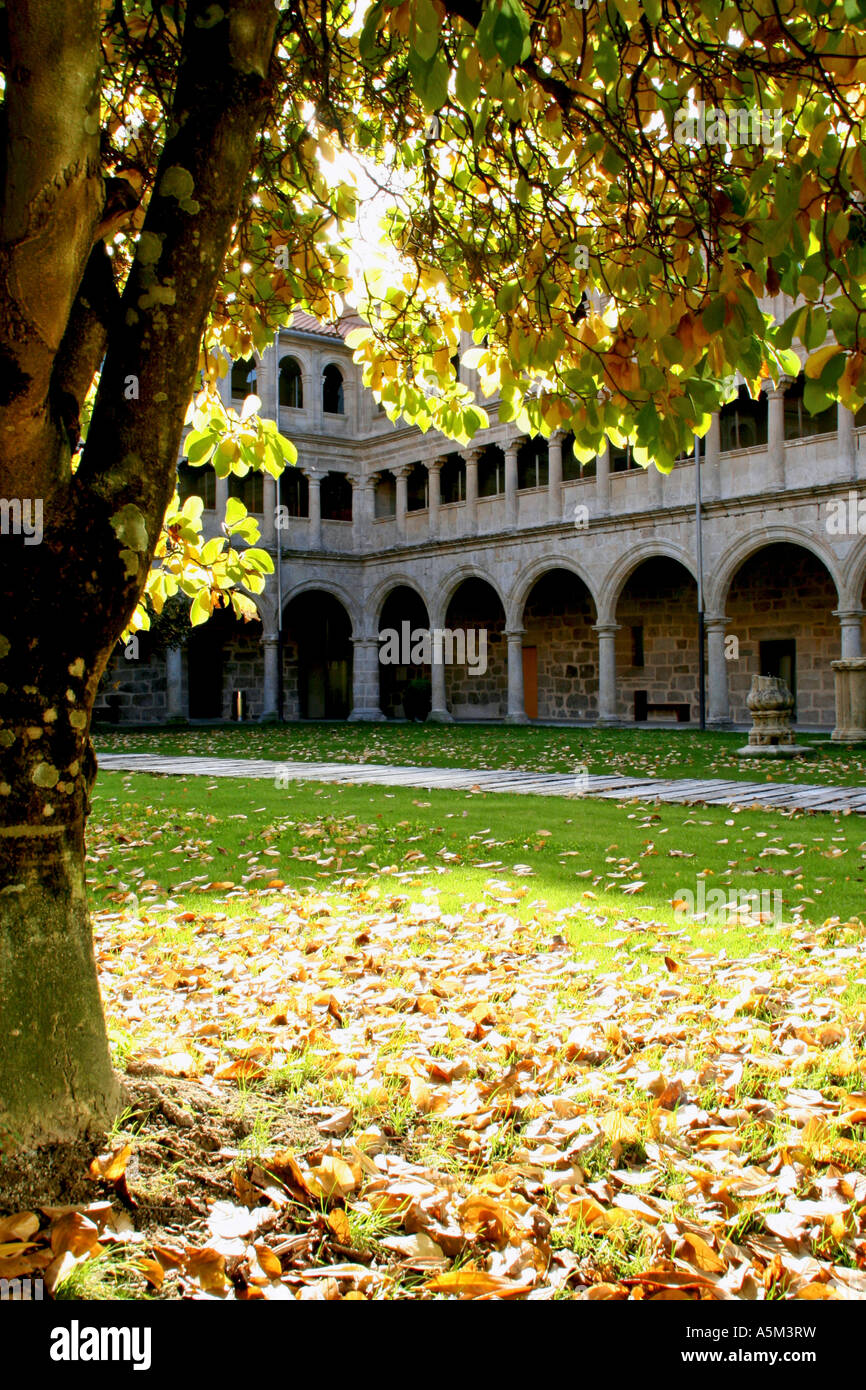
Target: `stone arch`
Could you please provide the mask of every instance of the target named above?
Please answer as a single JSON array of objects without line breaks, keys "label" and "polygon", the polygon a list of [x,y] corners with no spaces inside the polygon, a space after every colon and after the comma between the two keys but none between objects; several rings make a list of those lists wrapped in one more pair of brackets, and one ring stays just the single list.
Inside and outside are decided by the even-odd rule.
[{"label": "stone arch", "polygon": [[721,556],[705,586],[705,607],[707,612],[724,613],[730,586],[739,569],[752,555],[773,544],[788,543],[805,549],[823,564],[835,586],[838,599],[845,591],[837,568],[838,562],[832,551],[815,537],[813,533],[797,526],[773,525],[752,533],[733,543]]},{"label": "stone arch", "polygon": [[524,607],[533,587],[546,572],[555,569],[567,570],[583,583],[589,594],[598,613],[598,604],[592,583],[583,568],[571,557],[560,554],[552,554],[532,561],[521,570],[510,590],[505,609],[509,628],[515,629],[521,626]]},{"label": "stone arch", "polygon": [[843,585],[839,595],[841,608],[862,608],[863,589],[866,584],[866,537],[858,537],[859,543],[852,546],[844,559],[837,558]]},{"label": "stone arch", "polygon": [[608,572],[601,585],[597,597],[598,621],[615,621],[617,603],[624,588],[631,576],[644,562],[657,558],[666,558],[678,562],[696,581],[696,569],[694,556],[683,547],[673,542],[653,540],[623,554]]},{"label": "stone arch", "polygon": [[512,592],[510,629],[523,632],[521,640],[525,714],[530,719],[573,721],[596,717],[598,685],[598,644],[595,630],[596,608],[594,594],[580,567],[572,559],[555,555],[535,561],[520,574]]},{"label": "stone arch", "polygon": [[348,718],[353,706],[354,646],[357,638],[356,617],[348,597],[339,585],[311,578],[294,586],[286,596],[283,621],[282,673],[285,711],[288,718],[329,719]]},{"label": "stone arch", "polygon": [[468,563],[449,572],[446,578],[440,582],[432,600],[427,604],[432,626],[444,626],[448,606],[459,588],[467,579],[475,578],[487,583],[499,599],[504,615],[508,611],[505,598],[496,580],[480,566]]},{"label": "stone arch", "polygon": [[352,638],[362,637],[364,625],[357,601],[343,586],[329,579],[324,578],[308,577],[288,587],[282,596],[283,614],[290,603],[305,592],[314,591],[322,591],[330,594],[342,604],[346,611],[350,621]]},{"label": "stone arch", "polygon": [[425,605],[429,614],[432,609],[427,595],[416,579],[403,571],[389,571],[388,575],[380,581],[370,593],[367,598],[365,610],[369,620],[378,626],[379,620],[383,606],[392,591],[397,588],[403,587],[413,590]]},{"label": "stone arch", "polygon": [[833,566],[821,552],[821,546],[794,528],[779,528],[730,550],[724,568],[720,570],[719,611],[726,615],[726,633],[733,646],[728,662],[730,709],[734,722],[746,722],[749,717],[746,701],[754,675],[781,676],[794,696],[794,719],[799,726],[831,726],[834,710],[834,680],[831,662],[840,656],[841,630],[835,614],[839,604],[839,587]]}]

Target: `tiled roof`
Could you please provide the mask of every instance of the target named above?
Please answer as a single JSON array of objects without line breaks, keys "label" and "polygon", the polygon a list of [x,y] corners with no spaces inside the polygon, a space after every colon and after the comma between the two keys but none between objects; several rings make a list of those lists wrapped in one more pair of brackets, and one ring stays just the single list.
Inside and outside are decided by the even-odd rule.
[{"label": "tiled roof", "polygon": [[290,330],[326,337],[344,339],[351,330],[361,322],[356,314],[348,313],[335,322],[325,323],[302,311],[295,310]]}]

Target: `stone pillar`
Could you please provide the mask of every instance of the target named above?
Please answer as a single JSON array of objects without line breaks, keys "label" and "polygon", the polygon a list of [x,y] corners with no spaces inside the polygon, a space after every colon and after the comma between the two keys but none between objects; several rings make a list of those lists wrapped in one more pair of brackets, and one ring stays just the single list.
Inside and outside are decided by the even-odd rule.
[{"label": "stone pillar", "polygon": [[280,647],[278,634],[264,634],[261,640],[264,653],[264,668],[263,709],[259,722],[266,723],[277,722],[279,717],[279,669]]},{"label": "stone pillar", "polygon": [[266,472],[263,477],[263,503],[264,513],[262,529],[262,540],[265,547],[271,549],[275,548],[277,539],[276,516],[276,511],[278,496],[276,479]]},{"label": "stone pillar", "polygon": [[395,517],[397,533],[400,540],[405,540],[406,534],[406,521],[408,510],[408,479],[411,469],[409,465],[402,465],[392,469],[396,482],[396,508]]},{"label": "stone pillar", "polygon": [[598,710],[597,725],[602,727],[618,724],[617,708],[615,635],[620,627],[615,621],[595,623],[594,629],[598,635]]},{"label": "stone pillar", "polygon": [[166,651],[166,722],[171,723],[185,723],[187,718],[187,712],[184,706],[182,682],[182,651],[180,647],[172,647]]},{"label": "stone pillar", "polygon": [[556,523],[562,521],[562,459],[563,433],[558,430],[551,436],[548,447],[548,513],[550,522]]},{"label": "stone pillar", "polygon": [[507,712],[505,720],[506,724],[523,724],[529,722],[525,709],[522,646],[524,629],[507,630]]},{"label": "stone pillar", "polygon": [[610,510],[610,449],[609,442],[605,441],[602,451],[597,455],[596,466],[596,511],[599,516],[608,514]]},{"label": "stone pillar", "polygon": [[379,644],[377,638],[353,638],[353,707],[349,717],[349,722],[383,722],[385,717],[379,706]]},{"label": "stone pillar", "polygon": [[363,548],[366,505],[364,495],[365,479],[350,475],[349,480],[352,491],[352,549],[359,554]]},{"label": "stone pillar", "polygon": [[516,529],[518,520],[517,461],[517,443],[509,442],[505,449],[505,525],[507,529]]},{"label": "stone pillar", "polygon": [[464,456],[466,467],[466,502],[465,513],[467,534],[472,535],[477,534],[478,465],[482,451],[479,447],[467,451]]},{"label": "stone pillar", "polygon": [[707,693],[707,725],[712,728],[727,728],[731,725],[728,680],[728,665],[725,652],[725,640],[728,618],[724,614],[705,615],[704,621],[707,643],[707,664],[708,670]]},{"label": "stone pillar", "polygon": [[[427,722],[440,723],[448,723],[453,722],[453,718],[447,708],[445,676],[445,665],[442,659],[443,653],[440,646],[439,653],[440,658],[438,662],[434,659],[431,664],[431,708],[427,718]],[[432,656],[436,655],[435,643]]]},{"label": "stone pillar", "polygon": [[847,609],[834,610],[834,616],[838,617],[841,631],[841,656],[843,660],[862,657],[862,621],[865,615],[863,610],[857,608]]},{"label": "stone pillar", "polygon": [[836,725],[831,735],[832,741],[866,743],[866,659],[862,656],[831,662],[835,677],[836,697]]},{"label": "stone pillar", "polygon": [[440,490],[440,470],[445,460],[442,456],[428,462],[428,523],[430,540],[438,538],[439,528]]},{"label": "stone pillar", "polygon": [[309,524],[309,549],[314,550],[321,550],[322,546],[321,489],[322,471],[314,468],[308,468],[304,470],[308,483],[309,500],[308,504]]},{"label": "stone pillar", "polygon": [[229,485],[229,477],[220,478],[218,475],[215,484],[215,506],[217,515],[221,522],[225,515],[226,508],[229,495],[228,489]]},{"label": "stone pillar", "polygon": [[764,386],[768,400],[768,434],[766,491],[783,491],[785,487],[784,397],[786,388],[790,383],[790,378],[782,377],[777,387],[771,383]]},{"label": "stone pillar", "polygon": [[857,461],[856,440],[854,432],[855,424],[855,414],[838,402],[837,407],[837,438],[839,458],[839,472],[841,477],[847,480],[856,481],[857,477]]},{"label": "stone pillar", "polygon": [[701,483],[702,499],[708,502],[719,500],[722,494],[721,481],[720,416],[715,412],[712,417],[710,427],[704,439],[700,441],[702,466]]}]

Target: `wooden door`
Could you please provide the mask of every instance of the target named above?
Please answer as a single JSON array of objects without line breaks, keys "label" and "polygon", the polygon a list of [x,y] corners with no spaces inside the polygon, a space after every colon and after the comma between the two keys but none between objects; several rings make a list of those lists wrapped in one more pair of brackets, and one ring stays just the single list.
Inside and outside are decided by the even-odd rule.
[{"label": "wooden door", "polygon": [[537,647],[524,647],[522,650],[524,690],[524,706],[526,715],[531,719],[538,719],[538,672]]}]

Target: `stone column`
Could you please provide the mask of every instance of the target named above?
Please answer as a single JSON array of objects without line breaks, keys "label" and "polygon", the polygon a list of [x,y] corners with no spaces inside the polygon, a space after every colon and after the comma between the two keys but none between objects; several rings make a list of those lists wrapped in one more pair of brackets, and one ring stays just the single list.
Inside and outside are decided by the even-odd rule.
[{"label": "stone column", "polygon": [[713,728],[727,728],[731,725],[728,680],[728,665],[725,652],[725,638],[728,619],[724,614],[705,615],[704,621],[707,643],[707,664],[708,670],[707,693],[707,725]]},{"label": "stone column", "polygon": [[180,647],[172,647],[166,651],[166,723],[185,723],[187,718],[187,712],[184,706],[182,680],[182,651]]},{"label": "stone column", "polygon": [[323,471],[313,468],[306,468],[304,471],[308,481],[309,546],[310,550],[322,550],[321,483]]},{"label": "stone column", "polygon": [[782,377],[777,388],[770,383],[764,387],[768,400],[768,434],[766,491],[783,491],[785,487],[784,397],[786,388],[790,383],[790,378]]},{"label": "stone column", "polygon": [[[431,708],[427,718],[427,722],[440,723],[448,723],[453,722],[453,718],[447,708],[445,676],[445,665],[442,659],[443,653],[440,647],[439,651],[440,661],[434,659],[431,664]],[[434,643],[433,657],[436,655],[436,648]]]},{"label": "stone column", "polygon": [[479,459],[482,451],[479,447],[467,451],[464,455],[466,467],[466,500],[465,513],[467,534],[472,535],[477,533],[478,468]]},{"label": "stone column", "polygon": [[505,524],[507,529],[516,529],[518,521],[518,498],[517,483],[518,479],[517,460],[517,443],[509,442],[505,449]]},{"label": "stone column", "polygon": [[229,476],[221,478],[217,475],[215,486],[215,507],[217,515],[221,522],[224,517],[229,495],[228,489],[229,485]]},{"label": "stone column", "polygon": [[524,724],[529,722],[525,709],[522,646],[524,629],[507,630],[507,712],[505,720],[506,724]]},{"label": "stone column", "polygon": [[383,722],[385,717],[379,706],[379,644],[377,638],[353,638],[353,707],[349,717],[349,722]]},{"label": "stone column", "polygon": [[408,510],[408,479],[411,469],[409,465],[402,465],[392,469],[396,483],[396,507],[395,518],[398,537],[403,541],[406,536],[406,521]]},{"label": "stone column", "polygon": [[854,432],[855,424],[855,414],[838,402],[837,407],[837,438],[839,458],[839,471],[842,478],[855,482],[857,478],[857,461],[856,440]]},{"label": "stone column", "polygon": [[548,447],[548,514],[550,522],[556,523],[562,521],[562,461],[563,433],[557,429],[551,436]]},{"label": "stone column", "polygon": [[615,621],[595,623],[594,629],[598,635],[598,726],[610,726],[618,723],[617,708],[615,635],[620,627]]},{"label": "stone column", "polygon": [[428,473],[428,523],[430,539],[437,539],[439,532],[440,486],[440,470],[445,460],[443,456],[429,461],[427,465]]},{"label": "stone column", "polygon": [[263,711],[258,722],[267,723],[277,722],[279,717],[279,670],[280,648],[278,634],[264,634],[261,640],[264,653],[264,666]]},{"label": "stone column", "polygon": [[608,514],[610,510],[610,449],[609,442],[605,440],[603,450],[597,455],[596,466],[596,509],[599,516]]},{"label": "stone column", "polygon": [[700,442],[702,472],[701,477],[702,500],[709,502],[720,499],[722,494],[721,483],[720,417],[717,412],[712,415],[710,427],[705,437]]},{"label": "stone column", "polygon": [[863,610],[857,608],[834,610],[834,616],[838,617],[841,631],[841,656],[843,660],[858,658],[862,656],[862,621],[865,615]]},{"label": "stone column", "polygon": [[278,497],[276,480],[269,474],[265,473],[263,477],[263,503],[264,513],[262,529],[262,541],[265,547],[269,549],[275,548],[277,540],[276,511]]}]

